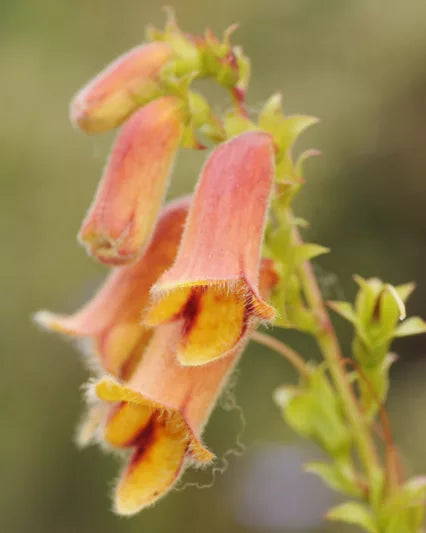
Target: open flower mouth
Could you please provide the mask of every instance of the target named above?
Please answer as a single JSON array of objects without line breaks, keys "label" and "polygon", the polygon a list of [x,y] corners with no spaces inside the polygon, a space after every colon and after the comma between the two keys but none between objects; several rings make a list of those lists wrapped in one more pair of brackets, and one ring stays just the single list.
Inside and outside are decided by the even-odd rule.
[{"label": "open flower mouth", "polygon": [[227,355],[243,338],[250,323],[260,320],[271,320],[275,315],[275,310],[254,294],[243,280],[231,281],[189,282],[182,284],[176,288],[159,286],[155,286],[153,290],[153,302],[144,319],[144,323],[151,328],[160,324],[176,321],[181,321],[181,338],[176,349],[179,362],[183,365],[201,365]]},{"label": "open flower mouth", "polygon": [[103,426],[103,442],[115,448],[128,449],[131,453],[114,491],[114,508],[121,514],[134,514],[144,507],[152,504],[172,488],[183,472],[187,461],[200,465],[207,464],[214,459],[214,455],[202,444],[180,411],[158,403],[138,392],[111,379],[105,378],[94,385],[95,393],[99,400],[112,404]]}]

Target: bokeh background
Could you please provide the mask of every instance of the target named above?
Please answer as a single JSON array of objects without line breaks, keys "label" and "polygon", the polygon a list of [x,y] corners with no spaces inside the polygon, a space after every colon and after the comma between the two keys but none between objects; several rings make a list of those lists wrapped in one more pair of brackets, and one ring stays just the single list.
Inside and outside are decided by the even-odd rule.
[{"label": "bokeh background", "polygon": [[[275,386],[297,378],[284,360],[253,344],[244,356],[235,384],[213,416],[205,437],[213,450],[230,462],[224,473],[217,476],[212,488],[200,490],[190,487],[171,493],[163,502],[132,519],[119,519],[110,512],[109,492],[118,467],[116,459],[91,448],[81,452],[73,445],[73,431],[83,406],[79,388],[88,376],[72,344],[37,330],[29,316],[40,307],[69,312],[81,304],[101,280],[106,271],[88,258],[74,237],[94,191],[113,136],[88,137],[71,129],[66,110],[73,92],[115,56],[142,40],[146,23],[163,24],[161,2],[137,0],[0,0],[0,177],[1,278],[0,467],[1,476],[0,529],[2,533],[188,532],[349,532],[353,529],[322,523],[322,514],[337,498],[317,480],[301,471],[301,463],[320,455],[286,428],[271,398]],[[298,212],[313,223],[306,237],[332,247],[333,253],[319,261],[319,274],[327,297],[354,296],[353,272],[366,276],[377,274],[393,283],[417,279],[419,286],[409,305],[410,313],[425,314],[426,92],[426,3],[422,0],[401,1],[359,0],[221,0],[199,2],[169,1],[176,9],[182,28],[200,33],[207,24],[219,32],[232,22],[241,22],[236,37],[253,61],[254,74],[248,101],[255,110],[272,91],[282,89],[287,111],[314,114],[323,121],[305,135],[299,146],[321,148],[323,155],[307,164],[308,182],[298,204]],[[389,410],[407,471],[425,472],[426,338],[416,337],[396,345],[400,359],[393,370]],[[179,161],[170,196],[192,189],[203,155],[184,153]],[[317,358],[316,346],[297,336],[280,333],[283,337],[313,358]],[[210,484],[212,471],[186,476],[186,481]],[[336,323],[348,346],[350,331],[341,320]],[[217,108],[227,106],[224,94],[214,94]],[[228,410],[233,400],[244,412],[245,428],[238,409]],[[241,438],[246,449],[242,456],[236,456]]]}]

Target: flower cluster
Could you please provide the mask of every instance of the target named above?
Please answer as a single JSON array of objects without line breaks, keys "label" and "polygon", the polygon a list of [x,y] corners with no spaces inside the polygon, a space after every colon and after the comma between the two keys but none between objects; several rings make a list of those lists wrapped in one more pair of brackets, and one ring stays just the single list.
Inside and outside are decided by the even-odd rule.
[{"label": "flower cluster", "polygon": [[[128,459],[115,488],[114,507],[119,514],[132,514],[153,503],[173,486],[188,464],[205,465],[215,458],[202,442],[202,432],[214,404],[251,334],[260,323],[274,319],[275,310],[266,302],[277,279],[270,259],[262,258],[262,244],[275,171],[274,143],[270,134],[259,130],[246,131],[219,144],[208,157],[193,196],[184,197],[163,205],[174,160],[180,146],[185,146],[197,116],[180,90],[183,83],[176,75],[197,51],[200,61],[226,85],[230,74],[239,69],[237,58],[224,53],[215,39],[209,34],[205,39],[171,44],[161,40],[137,47],[120,57],[77,94],[71,105],[71,121],[87,133],[97,133],[121,126],[94,200],[82,225],[79,237],[90,255],[112,268],[105,283],[83,308],[68,317],[40,310],[35,319],[46,328],[84,340],[85,351],[90,354],[95,377],[87,387],[88,412],[78,431],[78,442],[82,445],[95,441],[114,449],[128,451]],[[237,90],[238,76],[232,82]]]}]

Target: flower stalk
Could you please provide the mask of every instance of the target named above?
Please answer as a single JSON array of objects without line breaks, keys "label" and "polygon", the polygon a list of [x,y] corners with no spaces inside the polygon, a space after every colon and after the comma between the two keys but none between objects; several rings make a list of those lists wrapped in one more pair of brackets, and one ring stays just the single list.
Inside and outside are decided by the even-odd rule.
[{"label": "flower stalk", "polygon": [[[359,451],[359,455],[368,478],[372,480],[376,479],[379,468],[379,462],[375,446],[366,423],[363,419],[360,409],[345,370],[343,355],[334,329],[325,306],[319,287],[310,262],[304,261],[300,268],[300,276],[304,293],[309,307],[318,321],[318,331],[316,338],[318,345],[327,364],[334,383],[342,402],[346,415],[352,426]],[[296,245],[300,245],[302,241],[296,227],[293,234]]]}]

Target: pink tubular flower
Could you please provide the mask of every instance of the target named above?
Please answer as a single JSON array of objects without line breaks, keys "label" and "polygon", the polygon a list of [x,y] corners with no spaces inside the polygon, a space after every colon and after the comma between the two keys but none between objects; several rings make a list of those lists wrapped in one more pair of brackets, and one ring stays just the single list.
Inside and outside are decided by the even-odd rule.
[{"label": "pink tubular flower", "polygon": [[134,114],[124,126],[119,134],[100,184],[94,201],[82,225],[79,237],[89,252],[103,263],[118,265],[134,261],[142,252],[144,247],[148,242],[167,188],[169,175],[184,128],[182,103],[178,97],[168,96],[151,102]]},{"label": "pink tubular flower", "polygon": [[[215,456],[202,444],[201,437],[204,427],[222,389],[244,348],[244,342],[240,344],[225,357],[204,366],[184,367],[177,362],[175,351],[181,335],[181,324],[177,322],[162,325],[155,329],[154,333],[130,379],[121,383],[109,377],[104,377],[91,387],[91,391],[102,403],[97,405],[99,409],[109,404],[109,412],[102,425],[102,440],[110,446],[132,451],[115,489],[114,506],[117,513],[126,515],[133,514],[156,501],[170,490],[189,464],[202,465],[210,462]],[[267,296],[277,279],[269,262],[264,261],[261,273],[261,289],[263,295]],[[253,322],[249,327],[250,332],[253,328]]]},{"label": "pink tubular flower", "polygon": [[271,137],[265,133],[253,131],[239,135],[215,149],[205,164],[188,217],[178,254],[174,264],[158,281],[152,289],[153,303],[145,318],[145,324],[152,326],[177,320],[181,323],[182,336],[177,349],[178,360],[184,365],[199,365],[213,360],[226,354],[242,341],[250,323],[262,320],[271,320],[275,314],[275,310],[263,301],[258,290],[259,263],[266,215],[274,176],[273,145]]},{"label": "pink tubular flower", "polygon": [[72,122],[81,129],[89,133],[96,133],[106,131],[114,128],[120,124],[136,109],[150,100],[160,95],[159,78],[161,70],[173,56],[173,51],[167,43],[157,42],[139,46],[127,52],[112,63],[82,89],[76,95],[71,103],[70,112]]},{"label": "pink tubular flower", "polygon": [[163,272],[174,261],[190,201],[189,196],[170,203],[163,211],[156,226],[151,243],[143,255],[135,264],[114,269],[102,287],[92,300],[76,313],[69,316],[59,315],[44,311],[37,313],[35,318],[42,326],[68,335],[92,339],[93,343],[92,351],[97,354],[99,366],[117,378],[124,379],[130,375],[151,335],[151,329],[141,325],[141,315],[148,302],[150,287]]},{"label": "pink tubular flower", "polygon": [[205,464],[211,461],[215,456],[201,444],[200,435],[225,381],[235,364],[241,352],[241,347],[229,356],[206,367],[181,367],[175,358],[175,347],[180,335],[179,324],[167,324],[156,329],[132,378],[125,385],[108,378],[101,379],[95,386],[95,393],[99,399],[110,403],[111,408],[103,430],[104,441],[114,447],[133,450],[130,459],[122,474],[115,490],[114,507],[119,514],[132,514],[153,503],[167,492],[179,478],[188,463]]}]

